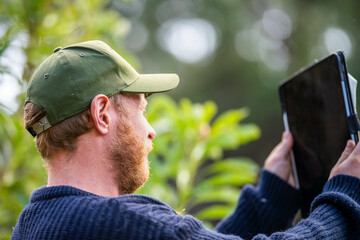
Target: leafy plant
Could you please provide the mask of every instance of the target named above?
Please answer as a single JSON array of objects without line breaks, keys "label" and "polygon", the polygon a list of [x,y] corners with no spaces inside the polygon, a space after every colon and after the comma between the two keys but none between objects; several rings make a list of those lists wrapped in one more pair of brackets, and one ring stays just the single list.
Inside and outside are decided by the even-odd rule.
[{"label": "leafy plant", "polygon": [[[4,0],[0,2],[0,26],[4,28],[5,34],[0,36],[0,55],[13,41],[18,40],[26,57],[26,61],[23,73],[24,81],[28,81],[33,71],[45,58],[49,56],[56,47],[60,46],[64,47],[78,42],[99,39],[106,42],[131,63],[136,66],[138,65],[137,59],[132,54],[125,50],[123,42],[126,36],[131,29],[131,24],[129,19],[123,17],[112,5],[112,1],[90,0]],[[0,64],[0,74],[2,70]]]},{"label": "leafy plant", "polygon": [[32,190],[46,184],[46,174],[43,166],[42,161],[31,136],[24,129],[22,119],[17,115],[8,115],[0,106],[0,239],[10,239],[12,232],[12,227],[14,227],[17,219],[22,209],[28,204],[30,195]]},{"label": "leafy plant", "polygon": [[259,137],[260,133],[259,128],[253,124],[241,124],[240,122],[248,116],[248,110],[244,108],[235,110],[230,110],[215,117],[217,113],[217,107],[215,103],[210,101],[200,104],[194,104],[189,100],[183,98],[178,105],[170,98],[164,95],[156,95],[150,101],[147,112],[148,120],[158,134],[154,141],[154,151],[148,156],[151,163],[151,174],[148,183],[137,193],[145,193],[162,200],[170,205],[180,212],[193,214],[194,216],[206,221],[213,220],[217,221],[229,214],[236,204],[239,194],[239,188],[245,184],[255,182],[258,172],[258,166],[248,158],[238,157],[223,159],[224,150],[232,150]]}]

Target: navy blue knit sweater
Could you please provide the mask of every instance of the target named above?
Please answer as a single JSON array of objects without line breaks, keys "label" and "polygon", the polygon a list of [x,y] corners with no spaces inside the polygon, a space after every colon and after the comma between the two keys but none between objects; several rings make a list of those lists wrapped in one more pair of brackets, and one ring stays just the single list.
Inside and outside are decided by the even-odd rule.
[{"label": "navy blue knit sweater", "polygon": [[243,238],[252,239],[359,239],[360,219],[360,179],[343,175],[334,177],[325,185],[323,193],[313,201],[311,215],[293,228],[286,230],[299,205],[299,193],[280,179],[267,171],[263,171],[258,187],[247,186],[242,193],[237,206],[233,213],[219,224],[215,232],[205,229],[201,222],[190,216],[178,215],[172,208],[157,200],[143,195],[126,195],[112,198],[99,196],[68,186],[44,187],[35,190],[31,196],[30,203],[22,212],[16,225],[12,238],[14,240],[39,239],[43,240],[88,239],[100,240],[105,239],[138,239],[142,240],[151,239],[239,239]]}]

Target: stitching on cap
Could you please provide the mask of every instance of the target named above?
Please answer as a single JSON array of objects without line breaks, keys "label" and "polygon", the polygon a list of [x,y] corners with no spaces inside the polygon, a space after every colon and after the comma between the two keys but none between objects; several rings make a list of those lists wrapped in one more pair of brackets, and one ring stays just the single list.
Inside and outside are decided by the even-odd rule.
[{"label": "stitching on cap", "polygon": [[[68,69],[70,72],[74,81],[75,81],[77,88],[77,89],[83,96],[83,92],[79,87],[79,85],[74,73],[72,69],[68,59],[63,52],[59,52],[60,56],[60,60],[59,58],[61,64],[65,64]],[[64,107],[65,106],[61,105],[59,111],[63,111]],[[56,121],[58,122],[59,117],[57,112],[56,114]]]}]

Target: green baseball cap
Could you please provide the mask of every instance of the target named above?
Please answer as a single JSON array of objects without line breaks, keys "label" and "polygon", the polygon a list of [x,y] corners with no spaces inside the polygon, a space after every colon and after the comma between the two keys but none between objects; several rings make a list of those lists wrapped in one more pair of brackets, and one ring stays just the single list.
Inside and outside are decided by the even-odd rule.
[{"label": "green baseball cap", "polygon": [[94,40],[71,45],[63,48],[59,47],[55,49],[53,54],[49,57],[36,69],[29,82],[26,94],[26,102],[32,102],[41,108],[46,112],[46,116],[27,129],[34,137],[52,126],[89,108],[92,100],[97,94],[103,94],[110,97],[121,92],[128,93],[155,93],[168,91],[176,87],[179,82],[179,77],[175,74],[140,74],[114,50],[102,41]]}]

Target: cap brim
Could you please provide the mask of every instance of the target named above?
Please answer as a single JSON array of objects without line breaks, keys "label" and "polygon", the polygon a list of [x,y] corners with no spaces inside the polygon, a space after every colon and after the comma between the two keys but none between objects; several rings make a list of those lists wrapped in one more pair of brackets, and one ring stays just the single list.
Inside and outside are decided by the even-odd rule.
[{"label": "cap brim", "polygon": [[140,74],[138,79],[135,81],[130,85],[122,90],[122,92],[137,93],[155,93],[168,91],[178,86],[179,82],[179,76],[175,74]]}]

